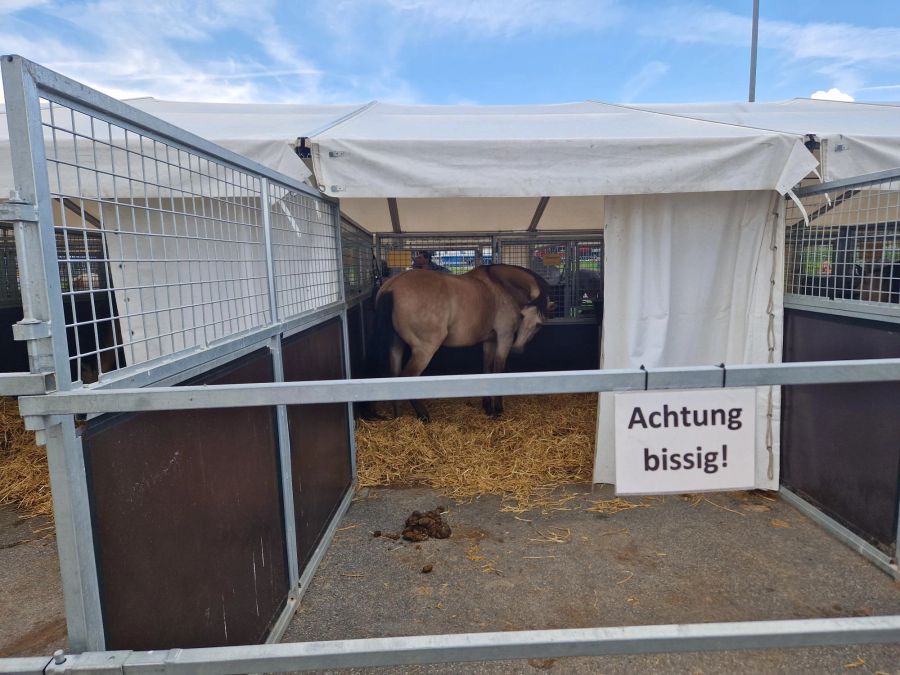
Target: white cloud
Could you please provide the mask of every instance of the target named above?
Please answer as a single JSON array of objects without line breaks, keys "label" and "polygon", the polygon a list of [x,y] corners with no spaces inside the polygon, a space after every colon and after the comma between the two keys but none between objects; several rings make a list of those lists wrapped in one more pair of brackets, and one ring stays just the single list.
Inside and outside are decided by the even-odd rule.
[{"label": "white cloud", "polygon": [[622,89],[620,100],[624,103],[629,103],[634,101],[640,94],[663,78],[668,73],[669,69],[668,64],[657,61],[650,61],[643,66],[639,71],[626,82]]},{"label": "white cloud", "polygon": [[[324,86],[325,73],[299,50],[302,43],[286,33],[278,20],[279,10],[276,0],[202,0],[198,2],[160,0],[150,3],[123,3],[116,0],[90,0],[68,3],[41,3],[34,0],[17,0],[0,27],[0,44],[6,53],[17,53],[120,99],[150,96],[167,99],[224,102],[334,102],[360,99],[352,87],[329,89]],[[40,20],[13,13],[26,6],[51,16],[64,27],[51,33]],[[398,84],[408,97],[412,88]],[[240,41],[229,36],[240,34]],[[241,44],[229,50],[235,41]]]},{"label": "white cloud", "polygon": [[810,98],[814,99],[825,100],[851,102],[855,101],[854,97],[849,94],[843,92],[837,88],[834,87],[826,91],[819,90],[811,94]]},{"label": "white cloud", "polygon": [[48,0],[0,0],[0,15],[8,14],[27,9],[35,8],[48,3]]},{"label": "white cloud", "polygon": [[584,30],[600,28],[614,24],[622,19],[623,13],[616,0],[557,0],[553,2],[537,0],[375,0],[376,4],[380,4],[402,17],[412,18],[438,29],[463,26],[469,33],[494,35],[498,34],[509,35],[535,31]]},{"label": "white cloud", "polygon": [[[848,64],[878,61],[900,61],[900,27],[871,28],[836,22],[801,23],[760,19],[759,29],[759,47],[773,49],[792,59],[826,59]],[[730,46],[750,45],[751,23],[750,17],[700,5],[682,5],[671,7],[658,13],[654,20],[639,28],[640,34],[685,43],[700,43]]]}]

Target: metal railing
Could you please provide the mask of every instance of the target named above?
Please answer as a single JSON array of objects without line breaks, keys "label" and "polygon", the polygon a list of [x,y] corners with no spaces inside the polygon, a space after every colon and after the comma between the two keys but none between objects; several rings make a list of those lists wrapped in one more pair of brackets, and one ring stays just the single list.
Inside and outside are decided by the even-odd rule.
[{"label": "metal railing", "polygon": [[193,649],[173,649],[169,651],[88,653],[68,656],[59,651],[55,656],[8,660],[8,670],[0,659],[0,671],[28,675],[48,673],[107,673],[190,675],[201,672],[208,675],[259,672],[286,672],[498,660],[756,649],[787,648],[889,643],[900,641],[900,617],[845,618],[589,628],[435,635]]},{"label": "metal railing", "polygon": [[[130,673],[146,671],[228,673],[295,670],[568,656],[884,643],[900,641],[900,615],[856,618],[616,627],[386,638],[145,652],[89,653],[71,656],[58,654],[50,672],[89,672],[100,664]],[[328,381],[159,388],[112,391],[82,389],[20,399],[23,414],[40,416],[71,413],[285,405],[367,400],[666,389],[707,388],[792,384],[819,384],[900,380],[900,359],[877,360],[594,371]],[[9,666],[37,671],[48,663],[46,659]]]}]

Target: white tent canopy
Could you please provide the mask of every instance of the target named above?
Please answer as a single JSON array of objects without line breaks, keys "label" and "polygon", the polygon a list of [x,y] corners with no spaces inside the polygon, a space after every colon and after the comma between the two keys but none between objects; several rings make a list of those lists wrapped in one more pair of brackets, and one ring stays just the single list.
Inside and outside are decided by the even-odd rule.
[{"label": "white tent canopy", "polygon": [[783,194],[810,172],[817,164],[797,134],[748,128],[600,103],[516,106],[405,106],[376,103],[312,136],[314,172],[322,190],[340,198],[428,198],[539,197],[674,193],[740,190],[776,190]]},{"label": "white tent canopy", "polygon": [[821,143],[821,174],[824,181],[837,180],[898,167],[900,163],[900,105],[855,103],[807,99],[795,99],[786,101],[767,103],[731,103],[638,105],[631,108],[733,125],[771,130],[801,135],[814,134]]}]

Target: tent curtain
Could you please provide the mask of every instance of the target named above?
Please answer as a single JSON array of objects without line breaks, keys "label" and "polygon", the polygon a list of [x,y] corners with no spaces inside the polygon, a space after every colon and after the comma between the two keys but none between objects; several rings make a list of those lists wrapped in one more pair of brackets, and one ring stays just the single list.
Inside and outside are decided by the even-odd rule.
[{"label": "tent curtain", "polygon": [[[722,193],[611,197],[606,199],[605,250],[605,309],[601,360],[603,368],[625,368],[781,362],[781,326],[783,314],[783,258],[781,254],[784,231],[782,200],[772,191],[741,191]],[[778,485],[779,393],[776,388],[761,387],[757,389],[756,488],[776,489]],[[615,483],[614,422],[614,393],[600,395],[594,483]]]}]

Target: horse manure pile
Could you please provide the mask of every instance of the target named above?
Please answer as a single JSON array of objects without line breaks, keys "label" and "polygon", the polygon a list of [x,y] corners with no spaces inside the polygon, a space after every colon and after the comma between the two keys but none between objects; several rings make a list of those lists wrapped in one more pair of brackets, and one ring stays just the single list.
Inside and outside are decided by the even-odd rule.
[{"label": "horse manure pile", "polygon": [[52,502],[46,453],[43,448],[36,446],[34,433],[25,429],[23,419],[19,416],[17,400],[13,397],[0,397],[0,504],[14,505],[27,516],[52,516]]},{"label": "horse manure pile", "polygon": [[[482,411],[480,399],[456,399],[428,401],[433,422],[425,425],[414,416],[408,403],[400,403],[401,417],[391,420],[357,421],[357,456],[359,487],[426,485],[436,489],[451,498],[462,501],[482,495],[501,496],[503,511],[522,512],[533,509],[565,508],[575,495],[558,495],[553,492],[561,485],[590,482],[592,476],[597,403],[597,394],[504,397],[505,414],[496,419],[487,417]],[[390,416],[390,404],[379,404],[379,413]]]},{"label": "horse manure pile", "polygon": [[441,539],[449,538],[451,534],[451,528],[443,519],[441,515],[444,509],[440,508],[423,513],[414,511],[406,521],[402,536],[406,541],[419,542],[430,538]]}]

